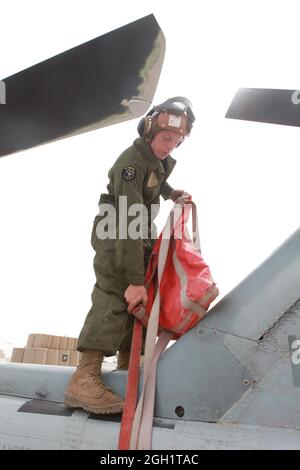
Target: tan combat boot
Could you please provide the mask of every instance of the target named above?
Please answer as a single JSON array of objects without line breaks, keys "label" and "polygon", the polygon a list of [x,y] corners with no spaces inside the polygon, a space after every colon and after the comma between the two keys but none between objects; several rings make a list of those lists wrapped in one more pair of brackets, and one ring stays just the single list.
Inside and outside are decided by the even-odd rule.
[{"label": "tan combat boot", "polygon": [[103,353],[96,351],[83,351],[80,362],[68,385],[65,395],[64,403],[68,406],[74,408],[82,408],[87,411],[97,414],[110,414],[122,412],[124,403],[121,398],[112,393],[112,391],[105,385],[101,376],[101,367],[103,359]]}]

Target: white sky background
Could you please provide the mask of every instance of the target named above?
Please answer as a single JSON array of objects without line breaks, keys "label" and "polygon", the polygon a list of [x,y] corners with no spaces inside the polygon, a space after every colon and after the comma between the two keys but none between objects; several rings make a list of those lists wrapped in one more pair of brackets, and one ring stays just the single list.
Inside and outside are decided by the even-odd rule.
[{"label": "white sky background", "polygon": [[[4,78],[50,57],[153,12],[167,39],[166,57],[153,104],[175,95],[187,96],[193,103],[197,119],[191,137],[172,154],[179,161],[169,181],[173,187],[189,191],[198,205],[202,250],[220,289],[220,299],[254,269],[298,227],[299,202],[299,128],[223,119],[237,87],[248,87],[300,89],[299,30],[300,3],[296,1],[205,1],[193,0],[165,2],[154,0],[150,2],[134,1],[21,1],[0,2],[0,79]],[[16,346],[25,346],[28,333],[44,333],[77,337],[90,306],[90,295],[94,284],[93,251],[90,245],[90,233],[100,193],[106,191],[107,173],[117,157],[137,137],[136,128],[138,119],[6,157],[0,159],[0,341],[12,342]],[[173,203],[163,202],[157,226],[161,228]]]}]

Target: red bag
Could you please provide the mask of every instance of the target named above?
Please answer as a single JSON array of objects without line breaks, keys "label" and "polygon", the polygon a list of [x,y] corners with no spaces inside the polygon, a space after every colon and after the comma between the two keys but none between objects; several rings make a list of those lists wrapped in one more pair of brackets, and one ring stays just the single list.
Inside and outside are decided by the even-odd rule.
[{"label": "red bag", "polygon": [[[179,199],[175,205],[169,217],[166,225],[159,238],[154,245],[146,273],[145,281],[148,297],[147,309],[141,309],[135,314],[146,327],[149,318],[158,288],[158,279],[160,279],[160,285],[159,289],[160,297],[159,327],[175,333],[174,339],[179,337],[190,329],[205,316],[211,302],[216,298],[219,293],[208,266],[201,255],[199,239],[196,206],[191,200]],[[191,209],[193,213],[193,241],[189,236],[187,224]]]},{"label": "red bag", "polygon": [[[147,327],[145,346],[143,385],[139,401],[133,419],[128,422],[123,418],[120,435],[120,448],[141,449],[151,449],[152,427],[155,399],[155,389],[157,362],[160,354],[166,347],[170,339],[176,339],[186,332],[205,316],[210,304],[218,294],[218,290],[212,278],[209,268],[201,256],[197,220],[196,206],[190,201],[182,198],[177,201],[168,219],[166,226],[154,246],[145,277],[148,299],[147,307],[134,309],[133,313]],[[133,354],[131,354],[129,369],[128,385],[126,396],[124,416],[132,415],[131,410],[127,413],[134,391],[130,387],[133,370]],[[193,241],[190,239],[186,225],[192,207],[193,211]],[[135,319],[135,334],[141,326],[139,321]],[[133,336],[133,351],[135,342],[135,336]],[[157,342],[158,327],[160,330]]]}]

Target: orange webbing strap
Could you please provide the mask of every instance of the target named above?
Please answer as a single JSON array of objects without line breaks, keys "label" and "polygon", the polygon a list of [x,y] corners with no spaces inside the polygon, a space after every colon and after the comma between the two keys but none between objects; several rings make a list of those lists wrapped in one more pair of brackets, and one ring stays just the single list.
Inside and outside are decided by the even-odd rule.
[{"label": "orange webbing strap", "polygon": [[132,341],[129,365],[125,401],[120,430],[118,449],[121,450],[128,450],[130,447],[130,439],[133,421],[136,408],[137,400],[139,377],[140,361],[142,342],[143,324],[137,319],[135,319],[133,331]]}]

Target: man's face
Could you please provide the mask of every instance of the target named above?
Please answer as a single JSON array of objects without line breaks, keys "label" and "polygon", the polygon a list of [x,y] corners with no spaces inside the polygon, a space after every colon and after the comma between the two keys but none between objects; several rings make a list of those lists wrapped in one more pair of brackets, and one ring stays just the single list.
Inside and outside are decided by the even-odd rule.
[{"label": "man's face", "polygon": [[150,143],[150,146],[155,156],[160,160],[164,160],[177,146],[183,139],[181,136],[171,131],[165,130],[167,131],[162,131],[155,135]]}]

